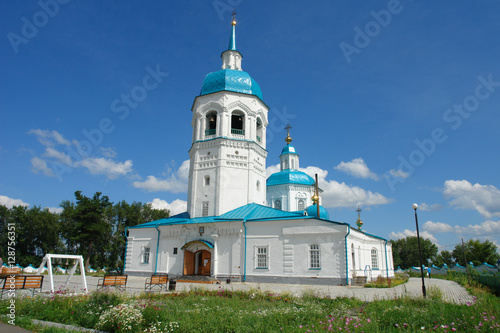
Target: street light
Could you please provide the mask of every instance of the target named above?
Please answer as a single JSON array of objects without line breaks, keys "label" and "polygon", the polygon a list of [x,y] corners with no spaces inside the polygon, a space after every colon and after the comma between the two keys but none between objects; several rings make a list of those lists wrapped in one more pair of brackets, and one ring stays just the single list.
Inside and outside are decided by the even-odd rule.
[{"label": "street light", "polygon": [[415,212],[415,218],[417,234],[418,247],[419,253],[420,268],[421,270],[422,288],[423,296],[425,299],[426,295],[426,290],[424,280],[424,275],[423,268],[422,257],[419,232],[418,224],[417,211],[418,206],[415,202],[412,206]]}]

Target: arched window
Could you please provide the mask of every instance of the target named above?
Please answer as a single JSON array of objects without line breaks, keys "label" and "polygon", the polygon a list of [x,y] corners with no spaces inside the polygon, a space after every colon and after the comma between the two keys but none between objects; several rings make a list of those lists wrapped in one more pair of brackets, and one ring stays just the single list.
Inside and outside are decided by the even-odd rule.
[{"label": "arched window", "polygon": [[303,199],[299,199],[297,209],[297,210],[301,211],[299,210],[304,210],[305,208],[305,201]]},{"label": "arched window", "polygon": [[281,200],[277,199],[274,202],[274,208],[280,210],[282,209]]},{"label": "arched window", "polygon": [[351,248],[352,264],[352,268],[355,269],[356,269],[355,256],[355,251],[354,244],[351,244]]},{"label": "arched window", "polygon": [[256,137],[258,142],[262,142],[263,134],[263,127],[262,122],[260,118],[257,118],[256,125],[256,133],[257,137]]},{"label": "arched window", "polygon": [[208,113],[206,117],[206,125],[205,136],[214,135],[216,134],[217,122],[217,113],[214,111],[212,111]]},{"label": "arched window", "polygon": [[240,111],[236,111],[232,113],[231,118],[231,134],[242,135],[244,135],[244,118],[245,120],[244,114]]},{"label": "arched window", "polygon": [[210,184],[210,176],[205,176],[204,181],[204,186],[209,186]]},{"label": "arched window", "polygon": [[359,245],[358,248],[358,267],[360,270],[362,266],[361,257],[361,249]]},{"label": "arched window", "polygon": [[202,215],[203,217],[208,216],[209,204],[209,202],[207,201],[203,201],[202,204]]},{"label": "arched window", "polygon": [[258,180],[257,179],[256,186],[257,191],[260,191],[260,181]]},{"label": "arched window", "polygon": [[378,269],[378,262],[377,249],[373,248],[372,247],[371,254],[372,269]]},{"label": "arched window", "polygon": [[310,246],[310,268],[314,269],[318,269],[321,268],[320,263],[320,250],[319,245],[315,244],[311,245]]}]

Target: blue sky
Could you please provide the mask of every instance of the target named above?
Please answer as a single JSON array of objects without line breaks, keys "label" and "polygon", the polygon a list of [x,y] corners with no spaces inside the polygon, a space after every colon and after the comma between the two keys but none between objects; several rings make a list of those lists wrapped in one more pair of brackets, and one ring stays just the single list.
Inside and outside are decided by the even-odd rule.
[{"label": "blue sky", "polygon": [[185,207],[188,151],[191,143],[191,105],[200,91],[204,76],[221,68],[220,54],[228,47],[232,9],[237,11],[237,48],[243,55],[243,68],[260,84],[266,104],[270,105],[268,135],[268,172],[275,170],[286,133],[282,128],[290,121],[293,144],[300,155],[302,168],[311,174],[319,173],[324,202],[332,219],[353,224],[357,220],[356,205],[361,204],[365,230],[386,238],[399,238],[416,232],[411,203],[418,202],[420,231],[444,249],[451,251],[461,238],[490,239],[500,245],[499,135],[500,77],[500,2],[492,0],[479,2],[367,1],[292,1],[280,2],[237,0],[193,1],[94,1],[45,0],[3,2],[1,14],[0,147],[0,203],[38,205],[56,210],[63,200],[73,200],[77,189],[89,196],[99,190],[113,201],[146,202],[178,212]]}]

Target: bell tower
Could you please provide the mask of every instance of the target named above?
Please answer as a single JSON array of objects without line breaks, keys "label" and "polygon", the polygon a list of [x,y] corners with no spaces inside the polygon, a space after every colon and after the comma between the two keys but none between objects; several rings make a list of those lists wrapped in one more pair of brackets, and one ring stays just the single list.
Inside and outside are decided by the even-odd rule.
[{"label": "bell tower", "polygon": [[266,128],[268,124],[268,106],[264,103],[259,85],[242,68],[242,54],[237,50],[235,32],[236,22],[233,14],[231,35],[228,49],[222,53],[222,70],[210,73],[205,77],[200,95],[195,98],[192,109],[193,114],[192,121],[193,132],[190,153],[190,168],[188,190],[188,212],[191,218],[206,216],[217,216],[236,208],[251,203],[266,204]]}]

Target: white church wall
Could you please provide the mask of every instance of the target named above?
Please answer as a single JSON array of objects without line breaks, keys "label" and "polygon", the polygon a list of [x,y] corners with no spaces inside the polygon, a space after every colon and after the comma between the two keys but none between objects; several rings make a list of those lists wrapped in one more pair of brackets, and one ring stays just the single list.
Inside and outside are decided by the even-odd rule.
[{"label": "white church wall", "polygon": [[[351,228],[351,232],[348,238],[347,246],[349,255],[348,257],[349,277],[351,279],[356,276],[362,276],[366,277],[368,281],[374,280],[378,277],[390,277],[394,276],[394,271],[392,253],[392,248],[391,244],[380,238],[365,234],[364,232]],[[374,262],[372,256],[372,250],[376,250],[376,264],[374,267]],[[353,249],[354,251],[354,261],[353,258]]]},{"label": "white church wall", "polygon": [[[247,264],[246,282],[280,282],[341,284],[345,275],[345,259],[344,238],[347,230],[346,226],[322,221],[309,219],[289,220],[258,222],[247,222]],[[317,245],[319,249],[320,262],[318,267],[311,267],[311,245]],[[259,252],[261,248],[267,250],[268,267],[259,267]]]},{"label": "white church wall", "polygon": [[127,256],[125,266],[125,272],[133,272],[138,275],[147,275],[154,271],[154,265],[156,257],[156,253],[157,239],[153,236],[157,233],[155,228],[142,228],[138,229],[129,229],[129,235],[127,238]]}]

